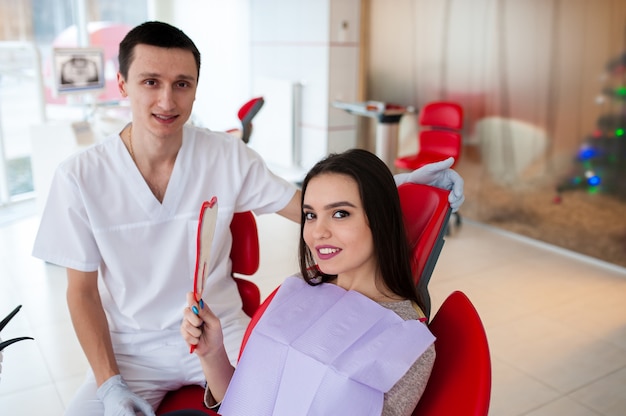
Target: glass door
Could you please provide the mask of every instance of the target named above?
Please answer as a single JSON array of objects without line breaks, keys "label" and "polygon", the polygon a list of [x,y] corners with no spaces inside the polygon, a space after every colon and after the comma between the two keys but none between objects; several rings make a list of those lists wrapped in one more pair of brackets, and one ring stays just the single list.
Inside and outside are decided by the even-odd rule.
[{"label": "glass door", "polygon": [[[52,78],[50,71],[52,49],[56,47],[92,46],[89,34],[92,27],[121,24],[131,27],[148,19],[148,1],[104,0],[25,0],[16,3],[15,7],[3,9],[4,13],[0,14],[0,225],[17,217],[37,211],[26,207],[34,204],[38,192],[37,167],[33,175],[33,135],[36,130],[39,138],[55,142],[54,130],[40,129],[43,124],[59,120],[69,122],[85,120],[88,115],[83,102],[75,97],[57,97],[51,92]],[[106,77],[115,76],[116,65],[108,65]],[[41,137],[42,133],[50,137]]]},{"label": "glass door", "polygon": [[41,123],[45,121],[39,54],[35,44],[27,42],[9,42],[0,42],[0,205],[5,205],[12,201],[31,197],[34,190],[30,160],[31,147],[29,126],[35,123]]}]

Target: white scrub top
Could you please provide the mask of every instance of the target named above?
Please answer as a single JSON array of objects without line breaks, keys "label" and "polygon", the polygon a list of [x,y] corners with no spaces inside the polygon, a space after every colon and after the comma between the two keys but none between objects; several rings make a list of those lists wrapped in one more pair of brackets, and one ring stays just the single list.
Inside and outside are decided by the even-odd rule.
[{"label": "white scrub top", "polygon": [[102,142],[68,159],[59,166],[55,174],[34,246],[33,255],[54,264],[83,271],[99,271],[99,285],[116,352],[124,352],[124,344],[135,353],[138,343],[154,344],[151,349],[172,338],[179,340],[179,327],[186,302],[186,293],[192,290],[195,262],[198,215],[202,202],[216,196],[219,204],[218,218],[212,248],[210,272],[204,291],[203,299],[222,320],[227,350],[237,353],[247,319],[241,310],[241,301],[235,283],[230,277],[231,220],[234,212],[253,210],[256,214],[273,213],[285,207],[294,195],[296,187],[270,172],[259,155],[231,135],[185,125],[182,144],[162,204],[153,195],[126,149],[119,135],[112,135]]}]

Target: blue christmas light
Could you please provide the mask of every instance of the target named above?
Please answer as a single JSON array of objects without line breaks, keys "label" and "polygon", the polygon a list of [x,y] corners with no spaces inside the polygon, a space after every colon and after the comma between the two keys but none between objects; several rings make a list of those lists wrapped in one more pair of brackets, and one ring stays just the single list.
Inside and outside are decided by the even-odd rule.
[{"label": "blue christmas light", "polygon": [[585,146],[580,149],[578,156],[579,159],[583,161],[588,160],[598,155],[598,151],[592,147],[586,146]]},{"label": "blue christmas light", "polygon": [[601,183],[601,179],[598,175],[594,175],[590,177],[587,180],[588,185],[593,186],[597,186]]}]

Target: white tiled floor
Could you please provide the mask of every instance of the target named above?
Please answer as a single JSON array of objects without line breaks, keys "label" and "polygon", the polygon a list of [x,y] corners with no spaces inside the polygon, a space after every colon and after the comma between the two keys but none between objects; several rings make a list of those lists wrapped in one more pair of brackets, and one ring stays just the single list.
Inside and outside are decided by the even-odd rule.
[{"label": "white tiled floor", "polygon": [[[461,228],[448,237],[430,284],[434,313],[449,292],[463,290],[474,303],[484,321],[491,347],[493,367],[493,387],[490,416],[599,415],[626,416],[626,270],[575,256],[563,251],[489,228],[466,220]],[[36,341],[25,341],[6,348],[0,382],[0,415],[60,415],[81,379],[87,365],[73,333],[65,303],[65,277],[62,269],[31,258],[30,251],[38,220],[35,215],[0,226],[0,317],[4,316],[20,303],[24,307],[1,334],[4,339],[20,336],[33,336]],[[265,295],[287,275],[296,269],[296,250],[297,226],[275,215],[258,217],[262,251],[261,267],[255,278]]]}]

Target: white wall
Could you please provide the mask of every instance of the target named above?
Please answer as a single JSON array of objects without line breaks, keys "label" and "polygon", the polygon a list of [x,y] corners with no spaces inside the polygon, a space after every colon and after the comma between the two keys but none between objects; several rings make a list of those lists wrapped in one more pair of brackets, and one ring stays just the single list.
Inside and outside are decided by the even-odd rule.
[{"label": "white wall", "polygon": [[[330,106],[333,100],[356,101],[359,81],[358,67],[359,57],[360,0],[251,0],[251,60],[253,71],[252,84],[253,90],[267,79],[281,80],[287,83],[301,84],[301,111],[296,127],[296,147],[299,151],[294,160],[283,160],[283,165],[287,167],[294,162],[304,171],[330,152],[344,150],[356,145],[356,118]],[[268,158],[275,152],[276,145],[264,147],[264,143],[276,143],[268,135],[273,133],[255,127],[255,132],[250,142],[262,154]],[[268,91],[265,99],[268,106],[272,100],[272,92]],[[261,112],[258,116],[260,120],[265,115]],[[285,113],[284,118],[292,116]]]}]

